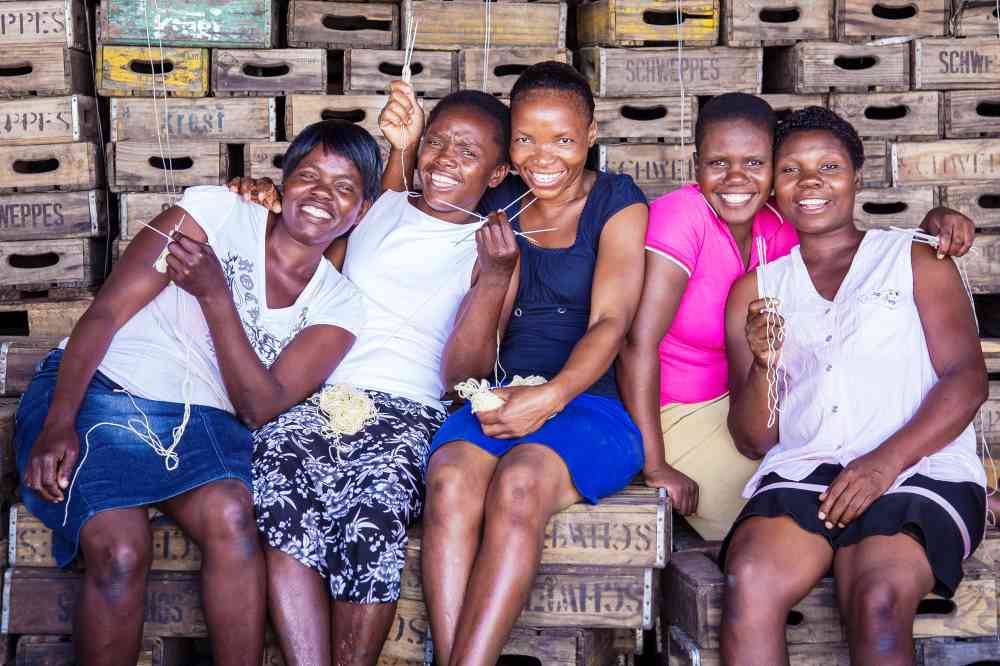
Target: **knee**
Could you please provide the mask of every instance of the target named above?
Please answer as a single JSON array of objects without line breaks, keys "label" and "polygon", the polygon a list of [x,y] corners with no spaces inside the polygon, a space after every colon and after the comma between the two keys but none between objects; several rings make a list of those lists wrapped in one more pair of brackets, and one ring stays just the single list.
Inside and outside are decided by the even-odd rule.
[{"label": "knee", "polygon": [[869,577],[863,577],[853,586],[849,611],[851,616],[847,620],[852,636],[858,640],[877,645],[882,653],[889,654],[905,646],[898,645],[900,632],[908,633],[912,630],[913,612],[904,608],[903,595],[896,584],[885,576]]},{"label": "knee", "polygon": [[235,484],[212,491],[206,501],[206,516],[203,528],[203,548],[220,548],[244,554],[249,557],[256,555],[260,551],[251,496],[243,484]]},{"label": "knee", "polygon": [[762,618],[766,615],[785,618],[793,604],[784,592],[786,578],[775,562],[756,553],[746,553],[732,552],[726,561],[724,605],[727,622],[745,622],[754,618]]},{"label": "knee", "polygon": [[544,524],[548,517],[543,510],[543,503],[542,499],[543,483],[536,468],[528,464],[518,463],[504,466],[496,472],[490,489],[488,514],[491,521],[496,520],[507,529],[516,528],[529,528],[534,529]]},{"label": "knee", "polygon": [[152,549],[148,539],[138,536],[118,535],[105,542],[87,549],[86,564],[88,576],[94,580],[99,588],[112,598],[123,596],[142,585],[152,562]]},{"label": "knee", "polygon": [[427,479],[426,505],[424,509],[424,521],[436,524],[445,524],[465,514],[469,508],[482,504],[473,497],[475,489],[469,479],[468,471],[463,469],[461,465],[450,462],[439,462],[429,467]]}]

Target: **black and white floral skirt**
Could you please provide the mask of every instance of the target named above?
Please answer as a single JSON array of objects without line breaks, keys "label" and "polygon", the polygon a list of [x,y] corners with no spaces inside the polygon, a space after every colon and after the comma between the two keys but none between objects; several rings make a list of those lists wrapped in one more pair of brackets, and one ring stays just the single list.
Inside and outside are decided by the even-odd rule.
[{"label": "black and white floral skirt", "polygon": [[412,400],[367,390],[377,409],[377,421],[353,436],[337,436],[326,431],[326,416],[320,411],[318,392],[254,432],[253,486],[258,528],[269,546],[283,552],[326,577],[334,600],[361,603],[392,602],[398,600],[408,529],[421,515],[424,495],[424,464],[429,442],[446,417],[444,412]]}]

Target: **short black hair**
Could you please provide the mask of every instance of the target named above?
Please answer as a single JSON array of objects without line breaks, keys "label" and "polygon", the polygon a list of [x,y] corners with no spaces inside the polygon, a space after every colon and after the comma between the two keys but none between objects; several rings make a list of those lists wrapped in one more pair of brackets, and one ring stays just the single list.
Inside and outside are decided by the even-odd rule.
[{"label": "short black hair", "polygon": [[510,98],[512,105],[525,95],[533,92],[544,91],[562,93],[571,95],[578,99],[586,113],[588,122],[593,120],[595,108],[593,93],[586,78],[569,64],[556,61],[543,61],[530,66],[520,75],[511,89]]},{"label": "short black hair", "polygon": [[362,177],[364,197],[366,201],[373,201],[381,194],[381,181],[383,165],[379,146],[369,132],[359,125],[342,120],[326,120],[311,124],[302,130],[294,139],[285,154],[282,163],[282,180],[287,180],[295,170],[303,158],[319,145],[323,145],[323,151],[328,154],[335,153],[352,161]]},{"label": "short black hair", "polygon": [[777,126],[774,148],[776,154],[783,143],[796,133],[807,131],[827,131],[834,135],[842,144],[848,152],[855,170],[861,170],[865,160],[863,144],[853,125],[833,111],[823,107],[811,106],[788,114]]},{"label": "short black hair", "polygon": [[773,139],[777,120],[776,114],[768,102],[761,98],[754,95],[739,92],[721,94],[710,99],[699,112],[695,127],[695,140],[696,148],[700,151],[707,127],[718,121],[743,120],[767,131]]},{"label": "short black hair", "polygon": [[509,163],[509,149],[511,138],[510,110],[503,102],[493,96],[477,90],[460,90],[445,97],[438,102],[429,113],[427,123],[428,128],[443,113],[451,109],[460,108],[467,108],[493,121],[496,130],[495,139],[499,148],[499,164]]}]

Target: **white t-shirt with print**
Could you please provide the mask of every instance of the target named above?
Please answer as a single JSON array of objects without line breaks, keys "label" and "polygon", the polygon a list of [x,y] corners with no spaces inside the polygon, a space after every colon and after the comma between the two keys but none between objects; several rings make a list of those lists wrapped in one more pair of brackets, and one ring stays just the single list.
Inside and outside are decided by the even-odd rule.
[{"label": "white t-shirt with print", "polygon": [[[222,266],[247,337],[263,364],[269,367],[284,348],[301,330],[314,325],[338,326],[357,336],[365,322],[364,302],[359,291],[327,261],[321,260],[315,273],[292,306],[274,309],[267,307],[265,283],[265,242],[268,213],[262,206],[248,203],[224,187],[188,187],[179,204],[204,231]],[[140,398],[182,403],[181,386],[189,363],[194,388],[192,402],[234,412],[223,381],[207,324],[196,299],[172,283],[118,330],[98,370]]]}]

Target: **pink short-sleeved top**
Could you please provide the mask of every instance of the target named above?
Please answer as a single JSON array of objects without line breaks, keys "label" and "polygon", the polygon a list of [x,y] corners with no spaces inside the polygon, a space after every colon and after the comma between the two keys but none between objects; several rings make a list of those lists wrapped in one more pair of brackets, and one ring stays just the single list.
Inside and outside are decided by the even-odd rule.
[{"label": "pink short-sleeved top", "polygon": [[[646,249],[673,262],[688,274],[689,280],[672,325],[659,346],[661,373],[660,403],[696,403],[712,399],[728,392],[728,371],[725,347],[725,308],[730,288],[738,278],[759,264],[755,241],[751,241],[750,266],[745,266],[737,244],[728,226],[716,213],[703,196],[698,185],[687,185],[656,200],[650,205]],[[799,241],[791,223],[785,223],[770,201],[757,215],[752,225],[752,237],[764,236],[768,262],[786,255]]]}]

